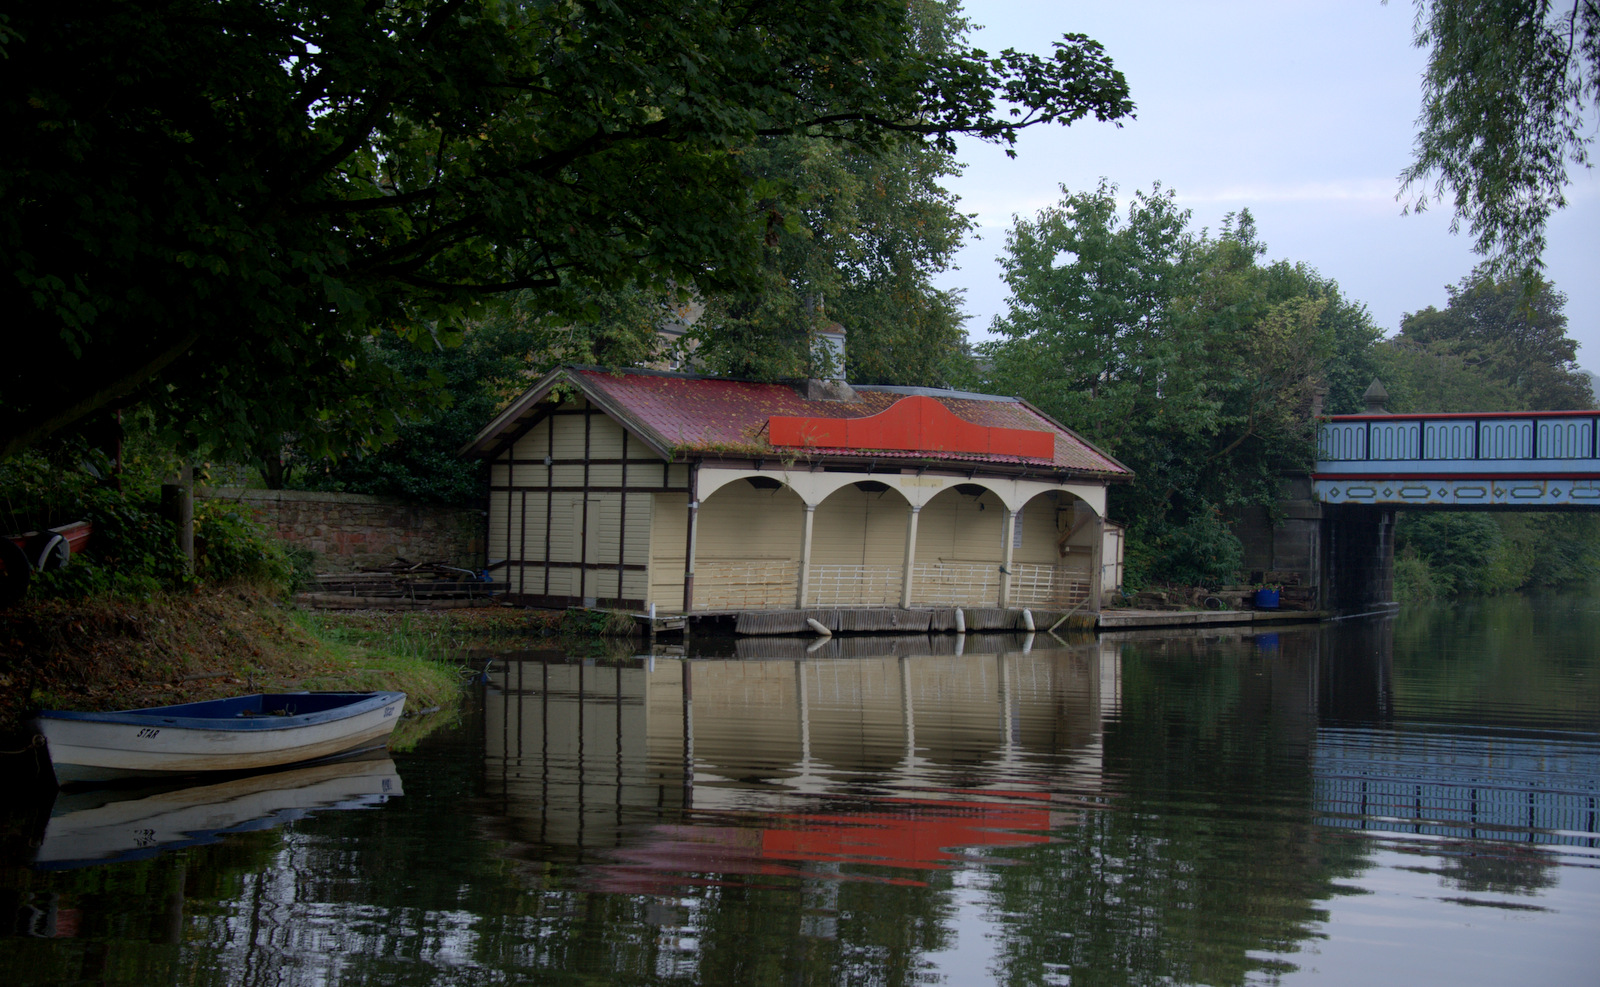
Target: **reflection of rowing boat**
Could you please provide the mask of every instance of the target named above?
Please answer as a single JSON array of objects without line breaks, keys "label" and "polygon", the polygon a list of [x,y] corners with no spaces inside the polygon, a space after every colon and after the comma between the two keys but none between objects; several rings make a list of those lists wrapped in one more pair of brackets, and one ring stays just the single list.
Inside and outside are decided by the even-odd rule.
[{"label": "reflection of rowing boat", "polygon": [[150,856],[161,850],[216,841],[223,834],[272,828],[319,810],[365,808],[403,794],[394,762],[384,756],[333,761],[282,771],[236,778],[220,783],[164,791],[104,789],[60,794],[35,857],[35,867],[58,869]]},{"label": "reflection of rowing boat", "polygon": [[399,692],[345,693],[303,692],[247,696],[118,712],[41,711],[36,724],[45,737],[58,783],[101,781],[130,776],[183,774],[207,771],[241,771],[260,770],[326,757],[383,742],[399,719],[406,695]]}]

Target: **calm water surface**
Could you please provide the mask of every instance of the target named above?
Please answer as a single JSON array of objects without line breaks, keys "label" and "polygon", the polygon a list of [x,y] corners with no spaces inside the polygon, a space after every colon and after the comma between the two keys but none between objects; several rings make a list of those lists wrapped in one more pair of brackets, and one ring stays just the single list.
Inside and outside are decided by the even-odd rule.
[{"label": "calm water surface", "polygon": [[1157,635],[1062,644],[1047,636],[890,639],[720,642],[690,655],[576,657],[536,652],[497,655],[461,717],[393,756],[184,789],[76,793],[0,806],[0,983],[121,985],[882,984],[1600,983],[1600,598],[1564,596],[1496,601],[1263,634]]}]

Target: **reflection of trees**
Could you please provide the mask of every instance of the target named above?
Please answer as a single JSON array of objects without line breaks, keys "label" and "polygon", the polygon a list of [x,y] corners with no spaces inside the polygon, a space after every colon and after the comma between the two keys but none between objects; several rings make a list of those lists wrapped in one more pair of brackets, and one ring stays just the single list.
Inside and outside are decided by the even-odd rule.
[{"label": "reflection of trees", "polygon": [[[221,844],[109,865],[62,871],[37,871],[7,867],[0,870],[0,913],[6,918],[39,909],[42,928],[18,929],[18,938],[0,938],[0,982],[15,987],[35,984],[98,983],[136,987],[154,984],[184,984],[199,987],[227,987],[240,982],[229,969],[216,963],[196,963],[193,930],[245,900],[252,873],[269,870],[283,834],[278,831],[242,833]],[[53,934],[57,939],[34,938],[41,934]]]},{"label": "reflection of trees", "polygon": [[1593,665],[1593,595],[1576,593],[1549,598],[1536,608],[1519,596],[1486,598],[1408,610],[1405,620],[1395,622],[1393,680],[1395,716],[1408,720],[1438,719],[1440,710],[1457,717],[1469,710],[1476,724],[1526,725],[1547,729],[1593,730],[1593,710],[1600,706],[1600,680],[1584,672]]},{"label": "reflection of trees", "polygon": [[1000,950],[1000,980],[1007,983],[1242,983],[1251,972],[1283,970],[1284,966],[1261,955],[1294,953],[1325,915],[1316,903],[1334,893],[1333,882],[1361,868],[1363,847],[1353,842],[1320,843],[1313,820],[1308,752],[1315,726],[1315,638],[1309,633],[1283,633],[1281,653],[1241,655],[1240,647],[1174,640],[1124,648],[1120,718],[1106,733],[1106,774],[1123,793],[1111,811],[1089,813],[1082,826],[1057,831],[1061,842],[1011,854],[1025,863],[996,869],[993,891],[1006,931]]},{"label": "reflection of trees", "polygon": [[1543,889],[1555,887],[1558,883],[1557,864],[1548,851],[1507,845],[1487,844],[1455,848],[1443,857],[1442,865],[1436,872],[1447,885],[1461,891],[1503,894],[1532,895]]},{"label": "reflection of trees", "polygon": [[[695,982],[715,984],[906,984],[922,982],[919,957],[948,946],[949,881],[921,887],[849,880],[850,874],[840,874],[840,880],[806,878],[788,887],[723,886],[706,895],[696,926],[699,942]],[[936,876],[927,872],[904,875],[917,882]]]}]

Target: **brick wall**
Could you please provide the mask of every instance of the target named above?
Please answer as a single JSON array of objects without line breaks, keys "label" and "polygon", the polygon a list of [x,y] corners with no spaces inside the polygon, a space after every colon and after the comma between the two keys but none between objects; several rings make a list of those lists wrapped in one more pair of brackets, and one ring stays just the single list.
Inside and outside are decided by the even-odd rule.
[{"label": "brick wall", "polygon": [[214,488],[196,490],[197,498],[236,501],[249,509],[259,521],[285,541],[316,552],[318,572],[354,571],[364,566],[381,566],[402,557],[412,562],[440,562],[481,571],[485,566],[484,512],[477,508],[414,504],[403,501],[355,494]]}]

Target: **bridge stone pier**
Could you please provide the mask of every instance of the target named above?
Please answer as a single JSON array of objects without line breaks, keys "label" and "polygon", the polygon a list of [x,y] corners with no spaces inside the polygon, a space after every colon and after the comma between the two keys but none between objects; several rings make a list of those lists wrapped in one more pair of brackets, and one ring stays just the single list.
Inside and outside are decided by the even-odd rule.
[{"label": "bridge stone pier", "polygon": [[1304,604],[1317,609],[1360,612],[1386,607],[1393,602],[1393,576],[1395,508],[1386,505],[1326,504],[1315,498],[1310,476],[1286,478],[1283,499],[1270,511],[1265,507],[1243,509],[1233,529],[1244,544],[1246,571],[1268,581],[1289,581],[1285,600],[1304,598]]},{"label": "bridge stone pier", "polygon": [[1327,417],[1319,430],[1317,460],[1311,476],[1285,478],[1285,495],[1270,516],[1264,507],[1243,513],[1235,529],[1244,543],[1248,570],[1295,575],[1319,608],[1355,612],[1381,607],[1393,601],[1394,521],[1399,510],[1600,510],[1600,411],[1393,415],[1384,412],[1381,383],[1368,391],[1368,413]]}]

